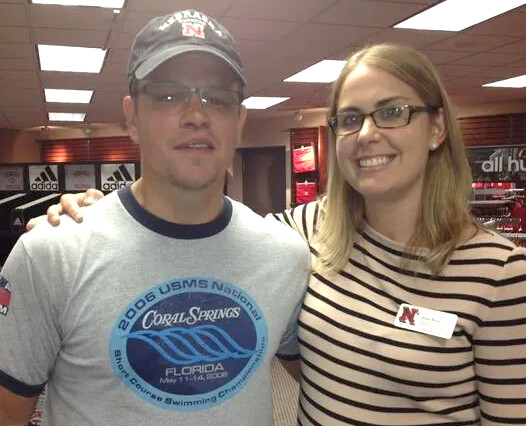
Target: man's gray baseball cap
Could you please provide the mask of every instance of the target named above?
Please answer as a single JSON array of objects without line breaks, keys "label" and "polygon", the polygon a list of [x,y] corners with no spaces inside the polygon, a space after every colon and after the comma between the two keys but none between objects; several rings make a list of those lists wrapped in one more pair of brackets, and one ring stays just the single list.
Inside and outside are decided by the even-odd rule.
[{"label": "man's gray baseball cap", "polygon": [[180,10],[165,16],[153,18],[137,35],[134,41],[128,63],[128,84],[131,91],[133,80],[142,80],[166,61],[181,54],[191,52],[204,52],[212,54],[221,59],[229,65],[242,82],[244,87],[246,83],[238,46],[231,33],[214,19],[196,10]]}]

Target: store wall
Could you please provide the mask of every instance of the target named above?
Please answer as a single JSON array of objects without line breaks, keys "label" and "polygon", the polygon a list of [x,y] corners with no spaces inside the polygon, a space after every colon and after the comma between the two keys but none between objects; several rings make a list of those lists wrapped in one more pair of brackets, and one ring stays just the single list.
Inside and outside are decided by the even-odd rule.
[{"label": "store wall", "polygon": [[[50,127],[39,132],[30,132],[0,129],[0,163],[30,162],[41,162],[40,140],[51,140],[76,139],[87,138],[86,129],[88,129],[90,138],[98,138],[123,136],[127,135],[126,129],[120,125],[95,125],[69,129],[54,129]],[[242,148],[269,146],[285,146],[287,159],[290,155],[289,138],[291,128],[314,127],[326,125],[326,113],[324,108],[312,111],[304,111],[300,114],[292,111],[274,117],[252,118],[247,121],[241,144]],[[519,101],[505,104],[467,105],[457,106],[458,118],[511,113],[526,112],[526,101]],[[237,155],[228,184],[228,192],[231,197],[242,201],[242,175],[240,171],[241,159]],[[286,161],[287,203],[290,203],[290,162]]]},{"label": "store wall", "polygon": [[40,145],[36,139],[34,133],[20,130],[6,129],[0,129],[0,163],[41,162]]}]

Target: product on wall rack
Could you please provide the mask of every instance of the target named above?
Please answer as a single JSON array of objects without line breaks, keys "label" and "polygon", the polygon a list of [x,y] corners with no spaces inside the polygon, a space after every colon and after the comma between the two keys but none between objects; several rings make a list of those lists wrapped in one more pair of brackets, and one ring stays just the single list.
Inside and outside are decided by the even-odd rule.
[{"label": "product on wall rack", "polygon": [[318,127],[307,127],[290,129],[290,166],[291,173],[290,196],[290,206],[292,207],[316,200],[325,190],[328,147],[328,127],[320,126]]},{"label": "product on wall rack", "polygon": [[296,182],[296,204],[304,204],[310,202],[315,201],[317,196],[317,183],[310,181],[306,181],[302,182]]},{"label": "product on wall rack", "polygon": [[314,146],[311,142],[294,148],[292,152],[292,157],[293,169],[294,173],[298,173],[311,172],[316,170],[316,158]]}]

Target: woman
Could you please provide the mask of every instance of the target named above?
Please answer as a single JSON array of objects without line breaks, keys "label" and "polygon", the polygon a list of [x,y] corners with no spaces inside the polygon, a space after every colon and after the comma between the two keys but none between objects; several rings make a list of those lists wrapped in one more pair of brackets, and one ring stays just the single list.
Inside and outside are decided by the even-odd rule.
[{"label": "woman", "polygon": [[299,207],[279,217],[309,239],[315,258],[315,267],[299,320],[299,341],[301,346],[302,378],[299,420],[302,425],[415,425],[526,424],[526,252],[505,239],[475,225],[469,215],[470,172],[461,136],[447,95],[430,61],[411,48],[383,43],[363,49],[350,58],[333,88],[330,104],[330,159],[327,197],[322,202]]},{"label": "woman", "polygon": [[298,330],[302,367],[299,421],[301,425],[421,425],[526,424],[526,258],[524,249],[515,247],[511,242],[474,224],[469,214],[470,172],[461,136],[447,94],[429,60],[409,47],[381,43],[364,49],[351,56],[333,88],[330,104],[330,161],[327,195],[321,200],[274,216],[293,227],[307,239],[313,253],[314,269],[300,317]]}]

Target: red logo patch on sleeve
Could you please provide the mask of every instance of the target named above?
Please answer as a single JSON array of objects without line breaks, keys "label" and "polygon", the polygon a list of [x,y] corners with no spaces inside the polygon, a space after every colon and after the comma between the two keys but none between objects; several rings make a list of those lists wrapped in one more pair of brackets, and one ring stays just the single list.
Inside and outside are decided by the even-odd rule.
[{"label": "red logo patch on sleeve", "polygon": [[0,276],[0,314],[5,315],[3,316],[7,315],[10,303],[11,297],[10,285],[8,281],[4,278]]}]

